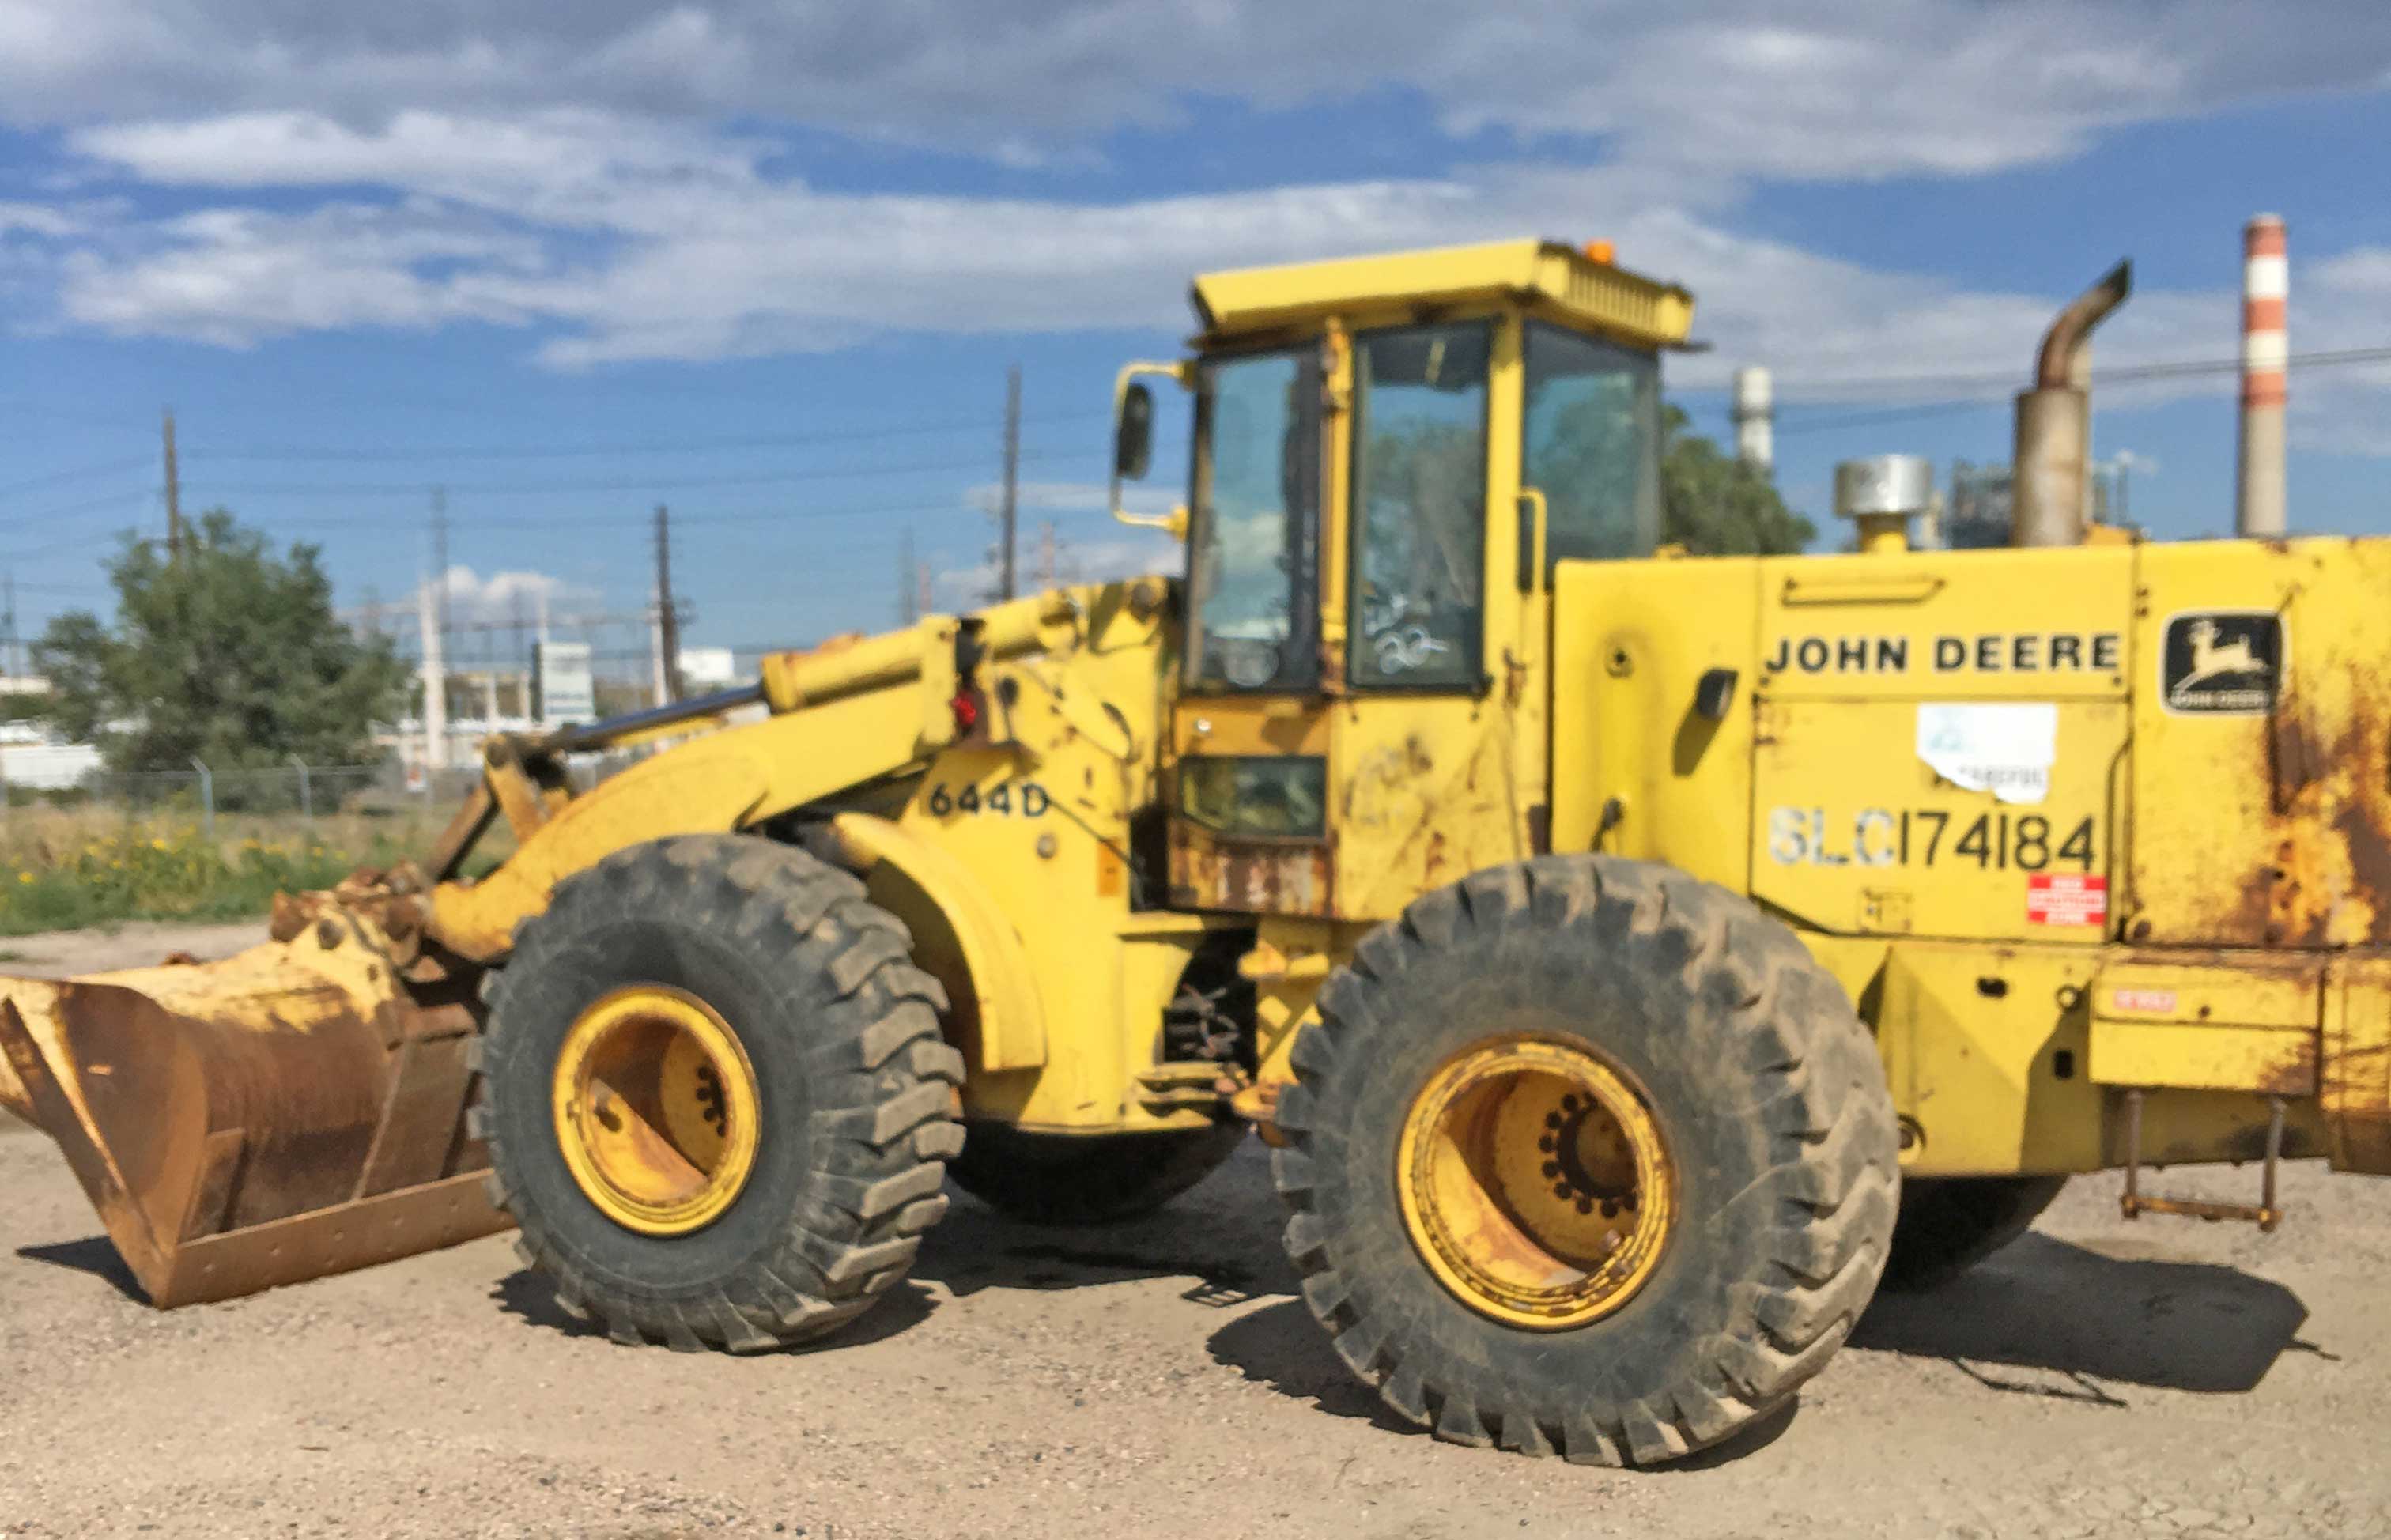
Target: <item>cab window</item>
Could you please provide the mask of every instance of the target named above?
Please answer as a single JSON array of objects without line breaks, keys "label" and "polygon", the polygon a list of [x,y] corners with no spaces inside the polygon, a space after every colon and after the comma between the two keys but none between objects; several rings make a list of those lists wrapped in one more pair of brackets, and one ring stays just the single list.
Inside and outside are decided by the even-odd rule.
[{"label": "cab window", "polygon": [[1354,610],[1347,679],[1355,688],[1473,689],[1480,679],[1487,419],[1492,324],[1475,322],[1364,332],[1355,338],[1352,446],[1353,548],[1351,588]]},{"label": "cab window", "polygon": [[1193,525],[1191,530],[1189,684],[1194,689],[1282,690],[1310,686],[1318,676],[1315,558],[1320,468],[1319,372],[1316,354],[1307,350],[1251,355],[1206,362],[1198,375]]},{"label": "cab window", "polygon": [[1543,492],[1547,507],[1546,547],[1548,561],[1648,556],[1658,545],[1660,528],[1658,365],[1651,356],[1544,324],[1526,327],[1522,462],[1523,483]]}]

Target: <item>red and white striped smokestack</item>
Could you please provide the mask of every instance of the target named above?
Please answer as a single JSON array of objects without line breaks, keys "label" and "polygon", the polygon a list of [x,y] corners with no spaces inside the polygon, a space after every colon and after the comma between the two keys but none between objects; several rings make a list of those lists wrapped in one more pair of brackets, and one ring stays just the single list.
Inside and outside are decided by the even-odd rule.
[{"label": "red and white striped smokestack", "polygon": [[2286,530],[2284,411],[2288,351],[2285,320],[2288,282],[2285,227],[2280,216],[2262,214],[2245,225],[2239,487],[2236,528],[2242,537],[2280,537]]}]

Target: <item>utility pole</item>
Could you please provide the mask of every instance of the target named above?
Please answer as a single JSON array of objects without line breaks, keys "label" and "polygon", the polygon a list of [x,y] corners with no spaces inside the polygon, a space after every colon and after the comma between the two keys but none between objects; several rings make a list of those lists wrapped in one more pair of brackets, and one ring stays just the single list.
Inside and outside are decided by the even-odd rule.
[{"label": "utility pole", "polygon": [[898,607],[900,625],[909,627],[916,623],[920,616],[914,605],[914,570],[913,537],[911,526],[908,525],[901,531],[898,566]]},{"label": "utility pole", "polygon": [[678,619],[669,570],[669,530],[667,507],[660,502],[653,512],[656,563],[656,594],[653,639],[656,705],[667,705],[680,698]]},{"label": "utility pole", "polygon": [[1000,600],[1009,601],[1016,596],[1015,550],[1021,375],[1017,364],[1008,369],[1003,446],[1001,521]]},{"label": "utility pole", "polygon": [[428,788],[431,773],[444,768],[446,730],[445,692],[446,681],[438,616],[439,603],[429,577],[418,589],[418,618],[421,650],[421,673],[423,691],[424,762]]},{"label": "utility pole", "polygon": [[431,495],[431,518],[435,585],[435,614],[444,652],[449,632],[447,527],[446,486],[434,486]]},{"label": "utility pole", "polygon": [[1052,589],[1057,585],[1058,572],[1055,525],[1053,521],[1047,520],[1040,523],[1039,577],[1041,589]]},{"label": "utility pole", "polygon": [[26,672],[21,657],[17,628],[12,573],[0,574],[0,674],[21,676]]},{"label": "utility pole", "polygon": [[182,532],[179,500],[179,484],[174,412],[167,407],[162,415],[163,484],[168,525],[167,537],[170,561],[178,560],[181,552]]},{"label": "utility pole", "polygon": [[931,613],[934,607],[933,578],[931,564],[927,562],[921,562],[916,569],[915,611],[917,616],[924,616]]},{"label": "utility pole", "polygon": [[445,487],[433,487],[431,498],[431,537],[433,572],[420,597],[419,616],[423,660],[427,785],[430,772],[445,768],[446,744],[446,647],[448,621],[447,598],[447,534]]}]

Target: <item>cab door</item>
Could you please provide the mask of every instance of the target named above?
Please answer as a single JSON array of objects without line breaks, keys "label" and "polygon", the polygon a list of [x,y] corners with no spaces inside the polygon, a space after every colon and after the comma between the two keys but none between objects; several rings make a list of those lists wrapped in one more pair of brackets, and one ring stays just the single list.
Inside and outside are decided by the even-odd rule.
[{"label": "cab door", "polygon": [[1390,919],[1419,893],[1530,852],[1532,812],[1542,801],[1544,696],[1538,620],[1519,578],[1517,427],[1519,394],[1519,328],[1515,316],[1490,313],[1434,322],[1357,329],[1351,336],[1350,410],[1337,448],[1345,458],[1345,518],[1339,560],[1343,591],[1342,692],[1329,741],[1338,915],[1357,919]]}]

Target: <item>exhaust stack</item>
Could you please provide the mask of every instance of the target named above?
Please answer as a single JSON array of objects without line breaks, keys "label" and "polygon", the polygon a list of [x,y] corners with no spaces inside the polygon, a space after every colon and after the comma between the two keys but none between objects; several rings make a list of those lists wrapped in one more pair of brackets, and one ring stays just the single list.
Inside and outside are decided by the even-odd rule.
[{"label": "exhaust stack", "polygon": [[2131,262],[2124,260],[2061,312],[2044,337],[2038,356],[2036,387],[2017,396],[2012,500],[2012,543],[2019,547],[2080,544],[2085,535],[2089,429],[2089,393],[2085,351],[2091,331],[2130,295]]}]

